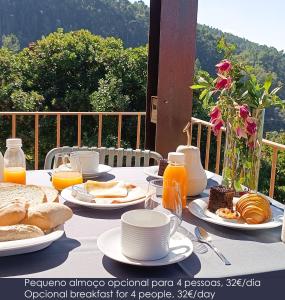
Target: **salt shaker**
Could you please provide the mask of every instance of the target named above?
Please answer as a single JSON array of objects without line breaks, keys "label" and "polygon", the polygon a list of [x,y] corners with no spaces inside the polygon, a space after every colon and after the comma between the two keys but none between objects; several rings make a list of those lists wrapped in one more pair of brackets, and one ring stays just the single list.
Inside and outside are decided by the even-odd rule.
[{"label": "salt shaker", "polygon": [[284,212],[283,221],[283,222],[281,234],[281,238],[282,242],[284,242],[285,244],[285,214]]}]

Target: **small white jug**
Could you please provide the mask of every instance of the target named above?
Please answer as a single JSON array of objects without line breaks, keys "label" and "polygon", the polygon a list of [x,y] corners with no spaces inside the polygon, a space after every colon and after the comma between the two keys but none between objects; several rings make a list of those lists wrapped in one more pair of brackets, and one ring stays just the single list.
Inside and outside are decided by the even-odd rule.
[{"label": "small white jug", "polygon": [[202,166],[200,156],[200,152],[199,148],[192,146],[181,145],[177,148],[176,152],[184,153],[185,157],[185,167],[187,171],[188,179],[188,196],[194,196],[198,195],[204,191],[207,185],[207,176],[205,171]]}]

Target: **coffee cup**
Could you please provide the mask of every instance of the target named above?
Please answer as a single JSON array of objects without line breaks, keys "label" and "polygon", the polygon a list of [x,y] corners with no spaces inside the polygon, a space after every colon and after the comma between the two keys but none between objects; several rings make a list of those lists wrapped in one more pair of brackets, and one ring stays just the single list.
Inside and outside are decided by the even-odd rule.
[{"label": "coffee cup", "polygon": [[72,152],[70,155],[70,162],[72,169],[76,169],[78,165],[78,161],[79,161],[81,169],[82,174],[92,174],[97,172],[98,171],[99,161],[99,153],[94,151],[75,151],[77,152]]},{"label": "coffee cup", "polygon": [[148,209],[139,209],[135,210],[132,210],[125,213],[121,216],[121,247],[123,255],[136,260],[157,260],[166,256],[169,252],[169,246],[170,236],[174,234],[178,226],[175,218],[172,218],[162,212]]}]

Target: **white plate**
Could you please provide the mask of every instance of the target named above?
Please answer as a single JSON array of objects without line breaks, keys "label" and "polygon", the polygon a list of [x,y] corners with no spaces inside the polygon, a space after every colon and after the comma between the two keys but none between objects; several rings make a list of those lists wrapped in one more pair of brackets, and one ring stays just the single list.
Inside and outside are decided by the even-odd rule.
[{"label": "white plate", "polygon": [[127,257],[122,254],[121,249],[121,231],[120,227],[116,227],[101,234],[98,239],[97,242],[98,247],[101,252],[108,257],[116,261],[132,265],[141,266],[161,266],[176,263],[185,259],[190,256],[193,251],[193,245],[190,239],[181,233],[177,231],[170,240],[170,249],[169,254],[165,257],[161,259],[152,261],[144,261],[132,259]]},{"label": "white plate", "polygon": [[135,205],[144,202],[146,198],[145,197],[137,200],[128,202],[112,204],[102,204],[87,202],[80,200],[79,200],[72,195],[72,187],[69,187],[61,191],[61,197],[65,200],[74,204],[75,204],[87,207],[94,209],[110,210],[114,209],[118,209],[133,205]]},{"label": "white plate", "polygon": [[59,228],[50,233],[40,237],[32,238],[21,240],[12,241],[0,242],[0,257],[5,256],[9,256],[27,253],[33,252],[44,249],[50,245],[55,241],[62,237],[64,233],[63,225],[59,227]]},{"label": "white plate", "polygon": [[107,165],[101,164],[98,165],[98,170],[96,172],[90,173],[83,173],[83,177],[86,178],[92,178],[97,177],[105,173],[107,173],[111,171],[112,169],[113,168]]},{"label": "white plate", "polygon": [[[151,166],[149,167],[145,167],[144,169],[144,173],[149,176],[156,178],[163,178],[163,176],[158,175],[158,172],[159,166]],[[205,170],[207,177],[207,179],[209,179],[213,177],[214,177],[214,173],[210,172],[206,170]]]},{"label": "white plate", "polygon": [[[227,227],[238,229],[250,230],[267,229],[278,227],[282,225],[282,218],[283,216],[281,211],[275,207],[271,206],[272,214],[272,219],[265,223],[260,224],[256,224],[238,223],[237,221],[224,219],[215,214],[211,212],[207,209],[209,200],[209,196],[204,198],[200,198],[193,201],[189,203],[188,208],[192,214],[201,219],[208,222]],[[238,200],[238,198],[234,198],[234,205]]]}]

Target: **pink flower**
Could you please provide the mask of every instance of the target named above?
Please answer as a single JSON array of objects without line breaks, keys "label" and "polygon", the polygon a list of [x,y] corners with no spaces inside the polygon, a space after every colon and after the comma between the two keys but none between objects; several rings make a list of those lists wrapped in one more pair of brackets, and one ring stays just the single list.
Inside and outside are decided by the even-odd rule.
[{"label": "pink flower", "polygon": [[215,106],[212,110],[209,115],[211,118],[210,122],[213,123],[214,120],[222,118],[221,117],[221,111],[219,107],[217,106]]},{"label": "pink flower", "polygon": [[232,69],[232,65],[230,61],[226,59],[222,60],[220,63],[219,62],[216,66],[218,74],[219,73],[228,72]]},{"label": "pink flower", "polygon": [[231,87],[232,82],[232,78],[231,77],[227,77],[229,78],[219,76],[219,77],[216,83],[215,87],[217,90],[228,89]]},{"label": "pink flower", "polygon": [[257,125],[253,118],[249,117],[247,117],[246,122],[246,130],[249,135],[254,135],[257,131]]},{"label": "pink flower", "polygon": [[241,118],[245,120],[250,116],[250,112],[248,107],[245,103],[243,106],[242,104],[239,108],[239,113]]},{"label": "pink flower", "polygon": [[239,126],[236,130],[236,133],[239,139],[243,137],[243,138],[247,138],[247,137],[246,133],[244,129],[240,127]]},{"label": "pink flower", "polygon": [[213,129],[214,134],[216,137],[219,133],[222,127],[223,125],[224,127],[224,122],[221,118],[219,119],[215,119],[213,122],[213,126],[214,124]]}]

